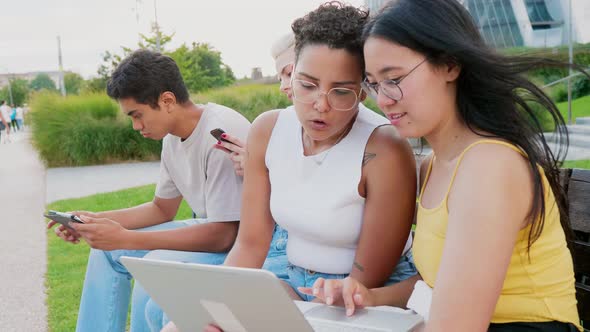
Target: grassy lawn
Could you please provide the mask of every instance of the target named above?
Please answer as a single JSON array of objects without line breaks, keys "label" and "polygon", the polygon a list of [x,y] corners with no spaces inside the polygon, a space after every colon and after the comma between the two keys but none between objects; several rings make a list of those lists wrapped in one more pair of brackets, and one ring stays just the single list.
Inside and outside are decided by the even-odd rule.
[{"label": "grassy lawn", "polygon": [[564,168],[573,168],[586,169],[590,169],[590,160],[578,160],[574,161],[565,161],[563,167]]},{"label": "grassy lawn", "polygon": [[[48,262],[46,280],[46,284],[48,296],[48,322],[50,331],[58,332],[75,330],[77,315],[89,250],[88,246],[83,240],[77,246],[65,242],[53,234],[52,229],[48,233]],[[155,184],[115,192],[95,195],[82,198],[58,201],[49,205],[48,209],[63,211],[79,210],[100,211],[124,208],[134,206],[152,200],[155,189]],[[189,219],[192,213],[187,204],[183,201],[176,219]]]},{"label": "grassy lawn", "polygon": [[[572,101],[572,118],[575,119],[579,117],[590,117],[590,96],[584,96],[586,97],[579,98]],[[567,115],[568,105],[567,100],[566,102],[558,103],[557,105],[567,123]]]}]

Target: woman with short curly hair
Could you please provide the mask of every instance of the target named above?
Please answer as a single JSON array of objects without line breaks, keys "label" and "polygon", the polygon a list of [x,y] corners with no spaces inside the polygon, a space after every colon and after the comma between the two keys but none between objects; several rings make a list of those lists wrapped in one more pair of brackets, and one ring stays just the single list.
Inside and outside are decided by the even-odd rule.
[{"label": "woman with short curly hair", "polygon": [[[361,87],[364,69],[361,34],[369,13],[337,2],[329,2],[294,22],[292,26],[295,36],[295,63],[292,79],[293,106],[263,113],[254,122],[249,132],[243,191],[243,206],[238,237],[225,262],[229,266],[261,268],[267,255],[275,222],[290,233],[287,245],[289,289],[293,299],[311,301],[315,297],[298,292],[300,287],[311,287],[319,277],[329,280],[343,279],[349,275],[372,288],[399,282],[416,275],[410,250],[411,242],[410,231],[415,210],[416,168],[412,150],[407,141],[400,137],[388,120],[361,105],[366,96]],[[208,326],[209,331],[220,331],[215,326]],[[172,331],[171,325],[164,330]]]},{"label": "woman with short curly hair", "polygon": [[364,69],[361,34],[369,13],[334,1],[323,5],[293,23],[296,59],[292,79],[293,106],[263,113],[253,123],[247,142],[248,156],[245,169],[242,218],[238,238],[225,263],[234,266],[260,268],[268,251],[275,221],[289,232],[287,247],[289,283],[292,298],[310,301],[315,297],[300,293],[297,288],[311,286],[317,278],[338,279],[351,275],[366,284],[376,287],[401,281],[415,274],[410,251],[411,241],[409,234],[414,214],[416,185],[415,164],[412,151],[406,140],[400,137],[387,119],[362,106],[365,95],[361,88]]}]

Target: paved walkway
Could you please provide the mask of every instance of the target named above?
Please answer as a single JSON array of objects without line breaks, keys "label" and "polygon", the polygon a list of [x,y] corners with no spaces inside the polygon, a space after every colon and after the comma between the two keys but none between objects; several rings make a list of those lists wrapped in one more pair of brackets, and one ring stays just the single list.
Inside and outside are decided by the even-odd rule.
[{"label": "paved walkway", "polygon": [[46,270],[46,240],[43,213],[45,202],[45,170],[36,153],[27,141],[28,135],[16,132],[13,136],[13,142],[9,144],[0,144],[0,209],[2,213],[2,235],[0,243],[0,331],[32,331],[47,331],[47,315],[44,277]]},{"label": "paved walkway", "polygon": [[0,205],[3,236],[0,245],[0,332],[42,332],[47,331],[47,315],[44,279],[46,271],[46,249],[45,222],[42,214],[47,203],[57,200],[91,195],[96,193],[112,191],[156,182],[159,172],[158,162],[67,168],[53,168],[46,171],[30,144],[28,133],[17,133],[12,136],[12,143],[0,145]]},{"label": "paved walkway", "polygon": [[159,175],[159,162],[143,162],[141,163],[120,164],[96,166],[77,167],[51,168],[47,170],[47,185],[46,202],[49,203],[57,200],[87,196],[99,193],[109,192],[127,188],[156,183]]}]

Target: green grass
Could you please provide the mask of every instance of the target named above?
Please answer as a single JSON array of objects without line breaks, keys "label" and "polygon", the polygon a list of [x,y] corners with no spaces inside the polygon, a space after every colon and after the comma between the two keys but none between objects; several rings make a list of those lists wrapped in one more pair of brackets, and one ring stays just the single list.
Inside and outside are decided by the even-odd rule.
[{"label": "green grass", "polygon": [[[53,230],[48,230],[48,262],[46,279],[48,314],[48,322],[50,331],[58,332],[75,330],[77,316],[88,256],[90,248],[83,240],[77,246],[65,242],[53,234]],[[95,195],[82,198],[58,201],[51,204],[46,208],[60,211],[83,210],[94,211],[101,211],[125,208],[135,206],[152,200],[155,189],[155,184],[115,192]],[[175,219],[186,219],[191,218],[192,212],[184,200]]]},{"label": "green grass", "polygon": [[590,171],[590,160],[578,160],[574,161],[565,161],[562,167],[565,168],[570,168],[589,169]]},{"label": "green grass", "polygon": [[[572,101],[572,118],[575,119],[581,117],[590,117],[590,96],[585,96]],[[567,122],[568,103],[567,102],[562,102],[557,104],[558,107],[562,115]]]}]

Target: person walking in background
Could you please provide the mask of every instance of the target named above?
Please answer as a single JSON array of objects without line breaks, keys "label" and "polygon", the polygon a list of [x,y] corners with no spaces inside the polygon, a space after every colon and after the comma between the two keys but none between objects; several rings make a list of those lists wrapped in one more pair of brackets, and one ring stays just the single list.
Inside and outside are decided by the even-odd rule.
[{"label": "person walking in background", "polygon": [[[10,131],[9,124],[6,120],[3,113],[5,113],[0,111],[0,143],[4,142],[3,141],[3,137],[2,133],[5,131],[8,133]],[[7,136],[8,134],[4,135]],[[5,137],[4,139],[6,139]]]},{"label": "person walking in background", "polygon": [[4,120],[4,122],[3,122],[5,126],[4,130],[5,134],[3,139],[3,143],[10,143],[11,141],[10,135],[11,133],[11,121],[10,114],[11,110],[9,106],[7,105],[5,100],[1,100],[0,103],[0,113],[1,113]]},{"label": "person walking in background", "polygon": [[23,107],[20,106],[16,108],[16,115],[15,120],[16,118],[17,127],[19,131],[24,130],[24,111]]},{"label": "person walking in background", "polygon": [[10,114],[10,119],[11,127],[13,132],[17,132],[18,130],[18,128],[16,120],[16,108],[13,103],[13,105],[10,106],[11,111]]}]

